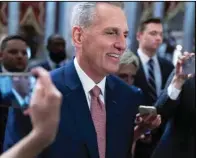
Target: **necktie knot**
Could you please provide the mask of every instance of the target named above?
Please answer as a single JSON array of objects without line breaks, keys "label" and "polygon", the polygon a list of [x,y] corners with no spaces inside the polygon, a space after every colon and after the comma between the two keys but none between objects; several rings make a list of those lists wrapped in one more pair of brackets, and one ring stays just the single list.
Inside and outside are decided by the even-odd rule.
[{"label": "necktie knot", "polygon": [[152,66],[154,63],[153,59],[151,57],[148,62],[148,64]]},{"label": "necktie knot", "polygon": [[97,86],[96,86],[93,88],[92,89],[90,92],[91,96],[98,97],[99,97],[99,96],[101,93],[101,91],[99,87]]},{"label": "necktie knot", "polygon": [[152,58],[150,58],[148,62],[149,64],[150,62],[150,64],[154,62]]}]

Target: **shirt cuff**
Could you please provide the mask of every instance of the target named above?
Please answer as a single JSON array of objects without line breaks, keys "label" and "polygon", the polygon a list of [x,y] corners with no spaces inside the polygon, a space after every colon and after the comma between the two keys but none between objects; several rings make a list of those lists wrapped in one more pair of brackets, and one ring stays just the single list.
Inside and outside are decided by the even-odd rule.
[{"label": "shirt cuff", "polygon": [[168,96],[169,96],[171,100],[177,100],[178,97],[181,91],[181,90],[178,89],[173,86],[173,84],[170,84],[168,88]]}]

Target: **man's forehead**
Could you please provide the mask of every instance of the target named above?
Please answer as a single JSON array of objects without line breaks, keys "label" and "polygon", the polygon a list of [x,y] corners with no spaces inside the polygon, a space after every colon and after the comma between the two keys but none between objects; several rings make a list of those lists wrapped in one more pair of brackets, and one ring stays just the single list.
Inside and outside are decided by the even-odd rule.
[{"label": "man's forehead", "polygon": [[18,39],[15,39],[8,41],[6,45],[6,48],[21,48],[19,49],[23,48],[26,48],[27,46],[27,44],[23,41]]},{"label": "man's forehead", "polygon": [[66,42],[62,39],[54,39],[52,42],[52,44],[57,44],[55,43],[60,44],[64,44]]},{"label": "man's forehead", "polygon": [[23,41],[18,39],[12,39],[14,40],[10,40],[7,42],[7,46],[10,45],[8,46],[15,45],[20,45],[18,44],[22,45],[26,45],[27,44]]},{"label": "man's forehead", "polygon": [[158,23],[150,23],[145,26],[145,30],[158,30],[158,29],[162,31],[163,29],[163,28],[162,24]]},{"label": "man's forehead", "polygon": [[95,18],[93,19],[97,19],[98,18],[99,20],[110,21],[118,20],[125,21],[125,23],[127,22],[126,17],[124,11],[125,10],[123,10],[119,7],[106,3],[99,3],[99,6],[98,4],[95,10]]}]

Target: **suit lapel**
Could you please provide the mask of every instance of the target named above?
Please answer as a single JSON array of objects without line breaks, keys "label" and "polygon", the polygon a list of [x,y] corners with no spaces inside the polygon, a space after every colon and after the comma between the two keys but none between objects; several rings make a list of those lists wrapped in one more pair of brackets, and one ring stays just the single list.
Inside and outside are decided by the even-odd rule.
[{"label": "suit lapel", "polygon": [[74,66],[74,62],[72,61],[73,62],[67,64],[67,66],[65,66],[64,77],[64,79],[62,80],[66,81],[66,85],[69,87],[70,91],[65,93],[67,94],[64,96],[66,100],[66,104],[68,104],[70,108],[73,113],[77,128],[81,131],[78,133],[81,133],[84,140],[85,140],[85,144],[86,144],[91,158],[92,157],[99,157],[97,143],[95,128],[94,127],[90,112],[84,91],[81,83]]},{"label": "suit lapel", "polygon": [[[66,85],[68,86],[70,90],[66,92],[63,91],[64,96],[68,105],[74,116],[76,127],[81,131],[78,133],[81,133],[86,145],[90,155],[90,157],[94,157],[98,158],[99,156],[97,142],[96,133],[91,116],[91,115],[83,88],[79,78],[75,69],[74,64],[73,62],[67,64],[64,68],[64,77],[60,80],[66,81]],[[106,98],[105,102],[106,106],[107,124],[107,145],[106,149],[107,153],[113,153],[113,149],[109,146],[113,146],[114,140],[114,139],[119,136],[116,134],[116,129],[113,129],[116,127],[116,123],[115,119],[120,117],[118,116],[121,112],[121,111],[117,102],[119,97],[118,98],[119,93],[115,91],[115,84],[113,80],[109,77],[107,77],[106,84]]]},{"label": "suit lapel", "polygon": [[106,84],[106,98],[105,102],[106,106],[106,117],[107,122],[106,127],[106,157],[110,155],[113,155],[116,146],[119,146],[114,144],[114,140],[115,140],[121,136],[117,133],[117,128],[116,130],[117,124],[117,119],[120,118],[120,113],[122,112],[120,106],[121,106],[118,102],[120,98],[118,97],[120,96],[118,92],[118,91],[115,90],[116,87],[114,81],[109,77],[107,77]]},{"label": "suit lapel", "polygon": [[141,60],[138,54],[137,52],[137,54],[139,61],[139,69],[137,73],[135,81],[135,85],[141,87],[139,88],[143,89],[143,91],[148,91],[148,85],[145,74]]},{"label": "suit lapel", "polygon": [[162,60],[162,59],[158,57],[158,60],[161,74],[162,82],[161,89],[164,89],[165,85],[166,82],[169,76],[168,77],[168,72],[169,70],[165,67],[166,65]]}]

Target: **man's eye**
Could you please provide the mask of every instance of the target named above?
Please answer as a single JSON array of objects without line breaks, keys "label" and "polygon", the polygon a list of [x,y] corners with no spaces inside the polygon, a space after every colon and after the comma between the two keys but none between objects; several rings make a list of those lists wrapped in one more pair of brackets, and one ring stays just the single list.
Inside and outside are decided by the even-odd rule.
[{"label": "man's eye", "polygon": [[10,50],[8,51],[9,53],[14,55],[18,53],[18,50],[12,49],[14,50]]},{"label": "man's eye", "polygon": [[107,32],[107,34],[112,35],[116,34],[115,33],[115,32],[110,31],[112,32]]},{"label": "man's eye", "polygon": [[128,34],[125,34],[124,37],[127,38],[128,36]]},{"label": "man's eye", "polygon": [[157,35],[157,32],[153,31],[155,32],[150,32],[150,35],[154,36]]}]

